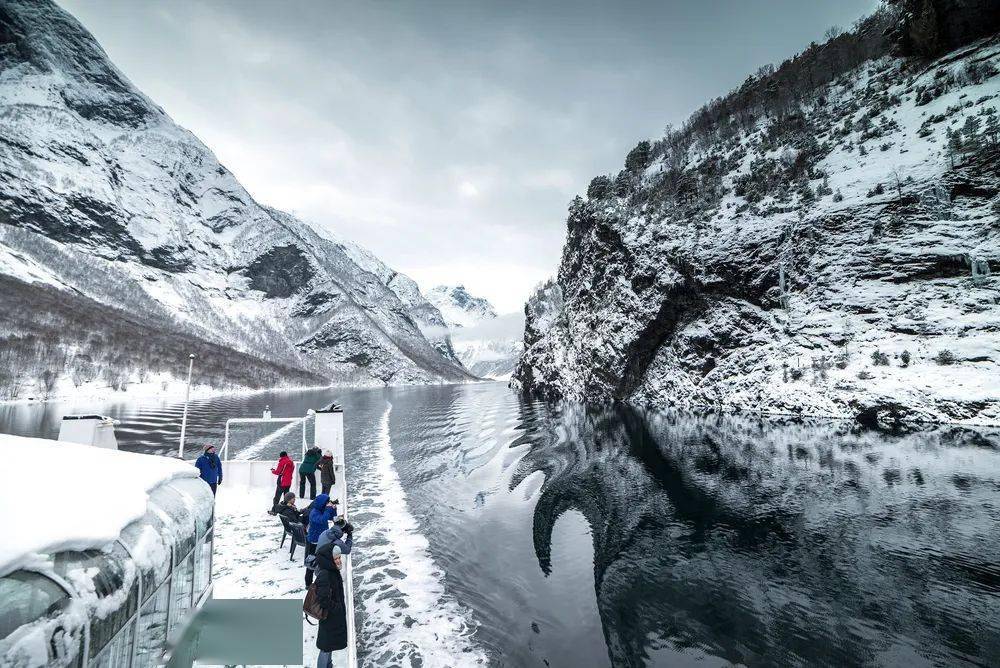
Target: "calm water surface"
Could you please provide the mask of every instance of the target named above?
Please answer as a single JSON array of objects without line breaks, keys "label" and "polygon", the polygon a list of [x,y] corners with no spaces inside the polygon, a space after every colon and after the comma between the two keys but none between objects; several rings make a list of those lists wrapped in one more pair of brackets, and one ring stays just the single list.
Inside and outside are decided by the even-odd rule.
[{"label": "calm water surface", "polygon": [[[549,666],[728,665],[1000,665],[1000,431],[946,427],[904,434],[875,433],[837,422],[645,413],[623,408],[591,408],[526,401],[498,384],[376,390],[282,392],[194,401],[189,417],[189,443],[220,442],[225,418],[256,415],[269,403],[275,416],[296,416],[335,400],[345,405],[348,464],[358,542],[355,574],[363,659],[370,664]],[[55,437],[62,412],[100,412],[118,418],[122,448],[167,453],[176,448],[181,409],[177,403],[127,402],[0,406],[0,432]],[[233,433],[233,453],[250,446],[255,456],[270,459],[281,449],[299,450],[302,428],[294,426],[276,435],[247,427]]]}]

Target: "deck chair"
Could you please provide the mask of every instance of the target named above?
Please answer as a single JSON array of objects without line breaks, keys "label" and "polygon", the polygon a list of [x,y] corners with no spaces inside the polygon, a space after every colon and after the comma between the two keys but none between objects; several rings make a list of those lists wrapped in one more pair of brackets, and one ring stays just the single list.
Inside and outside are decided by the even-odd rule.
[{"label": "deck chair", "polygon": [[280,541],[279,548],[283,547],[286,539],[291,533],[287,519],[281,515],[277,515],[281,523],[283,528],[283,532]]},{"label": "deck chair", "polygon": [[[290,522],[282,517],[282,521],[285,526],[286,535],[291,536],[290,560],[294,560],[295,551],[298,545],[306,546],[306,536],[304,528],[300,523],[294,522]],[[285,535],[282,539],[282,546],[283,544]]]}]

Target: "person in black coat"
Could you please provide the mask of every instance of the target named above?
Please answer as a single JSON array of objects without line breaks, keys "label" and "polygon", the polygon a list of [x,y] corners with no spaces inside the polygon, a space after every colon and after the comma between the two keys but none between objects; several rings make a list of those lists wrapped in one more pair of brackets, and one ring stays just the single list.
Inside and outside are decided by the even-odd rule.
[{"label": "person in black coat", "polygon": [[287,492],[278,506],[277,514],[291,523],[301,524],[304,530],[308,525],[308,520],[309,508],[302,510],[297,509],[295,505],[296,495],[292,492]]},{"label": "person in black coat", "polygon": [[317,664],[317,668],[330,668],[332,664],[332,652],[347,649],[348,635],[343,579],[341,574],[342,560],[340,548],[331,542],[326,544],[315,553],[315,583],[317,599],[321,607],[327,611],[327,617],[319,622],[316,645],[320,652]]}]

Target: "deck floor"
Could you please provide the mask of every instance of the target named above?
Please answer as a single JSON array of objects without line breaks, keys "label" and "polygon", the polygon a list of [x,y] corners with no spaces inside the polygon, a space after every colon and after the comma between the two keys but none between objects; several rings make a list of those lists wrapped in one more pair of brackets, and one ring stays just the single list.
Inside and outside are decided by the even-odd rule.
[{"label": "deck floor", "polygon": [[[219,488],[216,500],[216,539],[213,568],[215,598],[264,599],[303,599],[305,595],[304,570],[302,563],[304,547],[297,547],[294,561],[289,560],[289,542],[282,549],[278,547],[282,531],[280,521],[266,512],[270,506],[271,494],[265,489],[223,485]],[[318,652],[315,645],[316,627],[303,623],[303,658],[305,666],[315,666]],[[334,666],[347,666],[347,651],[335,653]]]}]

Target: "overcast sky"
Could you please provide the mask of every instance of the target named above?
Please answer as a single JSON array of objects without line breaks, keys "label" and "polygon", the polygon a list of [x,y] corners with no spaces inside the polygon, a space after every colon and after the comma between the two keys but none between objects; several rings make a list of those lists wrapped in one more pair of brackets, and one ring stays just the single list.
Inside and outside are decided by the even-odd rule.
[{"label": "overcast sky", "polygon": [[875,7],[877,0],[676,0],[668,2],[475,1],[301,0],[57,0],[91,30],[124,73],[181,124],[197,134],[258,200],[327,226],[365,246],[428,289],[439,283],[458,284],[492,301],[500,312],[519,310],[533,285],[556,272],[565,231],[566,204],[597,174],[619,171],[626,153],[639,139],[659,136],[668,123],[679,124],[701,104],[739,84],[760,65],[792,55],[835,24],[845,28]]}]

